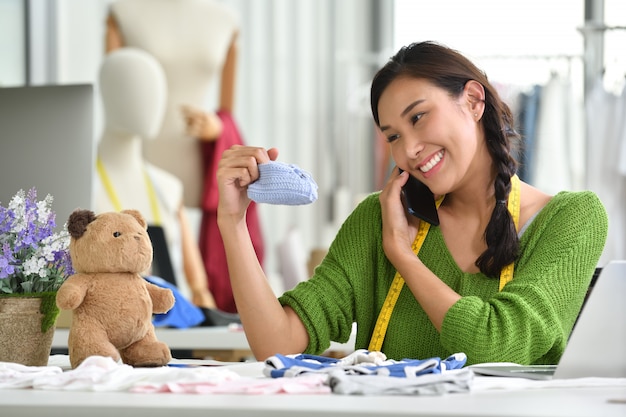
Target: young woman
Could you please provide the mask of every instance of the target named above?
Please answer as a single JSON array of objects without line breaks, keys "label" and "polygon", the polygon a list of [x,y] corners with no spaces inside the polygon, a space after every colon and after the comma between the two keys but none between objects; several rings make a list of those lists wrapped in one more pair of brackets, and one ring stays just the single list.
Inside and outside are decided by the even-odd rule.
[{"label": "young woman", "polygon": [[[467,355],[467,363],[503,361],[525,364],[556,364],[565,347],[605,243],[608,223],[605,209],[594,193],[562,191],[552,197],[518,180],[511,145],[516,138],[511,112],[483,73],[460,53],[430,41],[405,46],[376,74],[371,87],[371,103],[374,120],[389,143],[392,156],[398,168],[381,191],[366,198],[345,221],[314,276],[276,299],[257,261],[246,226],[247,186],[258,178],[258,164],[277,159],[278,150],[236,146],[223,154],[218,173],[220,192],[218,223],[224,240],[235,299],[252,350],[259,360],[278,353],[322,353],[332,341],[345,342],[349,337],[353,322],[357,323],[356,347],[383,351],[390,359],[444,357],[461,351]],[[402,197],[402,188],[411,174],[428,186],[437,198],[440,225],[432,226],[407,213]]]}]

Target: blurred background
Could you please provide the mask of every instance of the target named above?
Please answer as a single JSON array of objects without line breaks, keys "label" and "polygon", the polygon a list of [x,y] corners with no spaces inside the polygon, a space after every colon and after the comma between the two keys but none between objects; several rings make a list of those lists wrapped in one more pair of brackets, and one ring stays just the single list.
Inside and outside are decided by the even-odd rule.
[{"label": "blurred background", "polygon": [[[608,151],[618,155],[626,138],[620,113],[611,119],[622,123],[614,129],[622,142],[596,135],[598,119],[590,123],[587,108],[596,89],[617,105],[623,94],[626,72],[626,2],[622,0],[441,0],[429,2],[418,0],[222,0],[237,11],[241,20],[236,89],[235,115],[247,144],[280,149],[280,160],[298,165],[313,174],[319,186],[319,199],[314,205],[293,207],[260,206],[260,216],[266,242],[266,269],[271,279],[285,271],[285,257],[303,264],[317,248],[323,252],[352,208],[366,194],[380,189],[390,169],[385,145],[375,135],[369,105],[369,87],[372,76],[400,46],[416,41],[435,40],[466,53],[486,72],[521,119],[525,101],[557,79],[565,95],[551,113],[560,126],[546,133],[554,140],[548,160],[537,157],[535,167],[529,165],[526,180],[545,189],[594,189],[605,202],[610,212],[612,234],[603,260],[626,258],[624,250],[622,222],[624,167],[625,159],[598,166]],[[0,86],[94,83],[104,55],[104,36],[110,0],[0,0]],[[99,137],[102,121],[100,103],[95,104],[94,138]],[[206,97],[206,109],[214,109],[218,98],[217,93]],[[555,176],[554,170],[562,165],[567,173]],[[290,253],[280,254],[287,244]],[[607,180],[613,188],[606,190]]]}]

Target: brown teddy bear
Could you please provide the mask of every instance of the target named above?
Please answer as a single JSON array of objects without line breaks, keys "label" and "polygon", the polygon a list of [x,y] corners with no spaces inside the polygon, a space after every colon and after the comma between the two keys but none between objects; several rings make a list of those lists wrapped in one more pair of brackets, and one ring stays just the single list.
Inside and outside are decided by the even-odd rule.
[{"label": "brown teddy bear", "polygon": [[153,249],[147,230],[147,223],[138,210],[125,210],[121,212],[109,212],[96,215],[91,210],[76,210],[69,217],[67,227],[71,237],[69,249],[73,267],[76,272],[63,283],[56,296],[56,303],[61,310],[73,310],[68,343],[70,364],[74,369],[86,358],[93,355],[107,356],[132,366],[150,367],[166,365],[171,359],[171,352],[166,344],[157,340],[152,322],[152,313],[165,313],[173,307],[175,299],[171,290],[148,283],[140,274],[148,270],[152,263]]}]

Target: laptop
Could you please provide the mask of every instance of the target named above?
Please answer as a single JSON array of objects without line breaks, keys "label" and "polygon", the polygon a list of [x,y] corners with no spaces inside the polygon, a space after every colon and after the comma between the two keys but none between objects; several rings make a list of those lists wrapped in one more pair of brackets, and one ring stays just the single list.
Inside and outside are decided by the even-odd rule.
[{"label": "laptop", "polygon": [[492,376],[516,377],[542,380],[553,379],[564,379],[586,377],[611,377],[622,378],[626,377],[626,260],[610,262],[603,267],[583,307],[558,365],[539,365],[523,366],[511,364],[480,364],[469,366],[477,375]]},{"label": "laptop", "polygon": [[20,189],[26,192],[32,188],[36,188],[38,200],[43,200],[49,193],[53,198],[52,208],[56,214],[57,231],[61,228],[75,208],[92,209],[92,184],[95,150],[93,129],[94,95],[92,86],[88,84],[74,85],[60,85],[9,87],[0,88],[0,203],[5,206]]}]

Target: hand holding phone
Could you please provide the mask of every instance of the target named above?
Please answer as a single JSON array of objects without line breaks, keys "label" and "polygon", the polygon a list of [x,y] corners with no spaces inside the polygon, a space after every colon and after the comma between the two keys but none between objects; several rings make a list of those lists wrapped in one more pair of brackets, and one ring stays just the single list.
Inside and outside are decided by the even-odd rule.
[{"label": "hand holding phone", "polygon": [[430,189],[423,183],[413,176],[409,174],[409,177],[406,183],[402,188],[402,196],[409,213],[433,225],[438,226],[439,224],[439,220],[434,195]]}]

